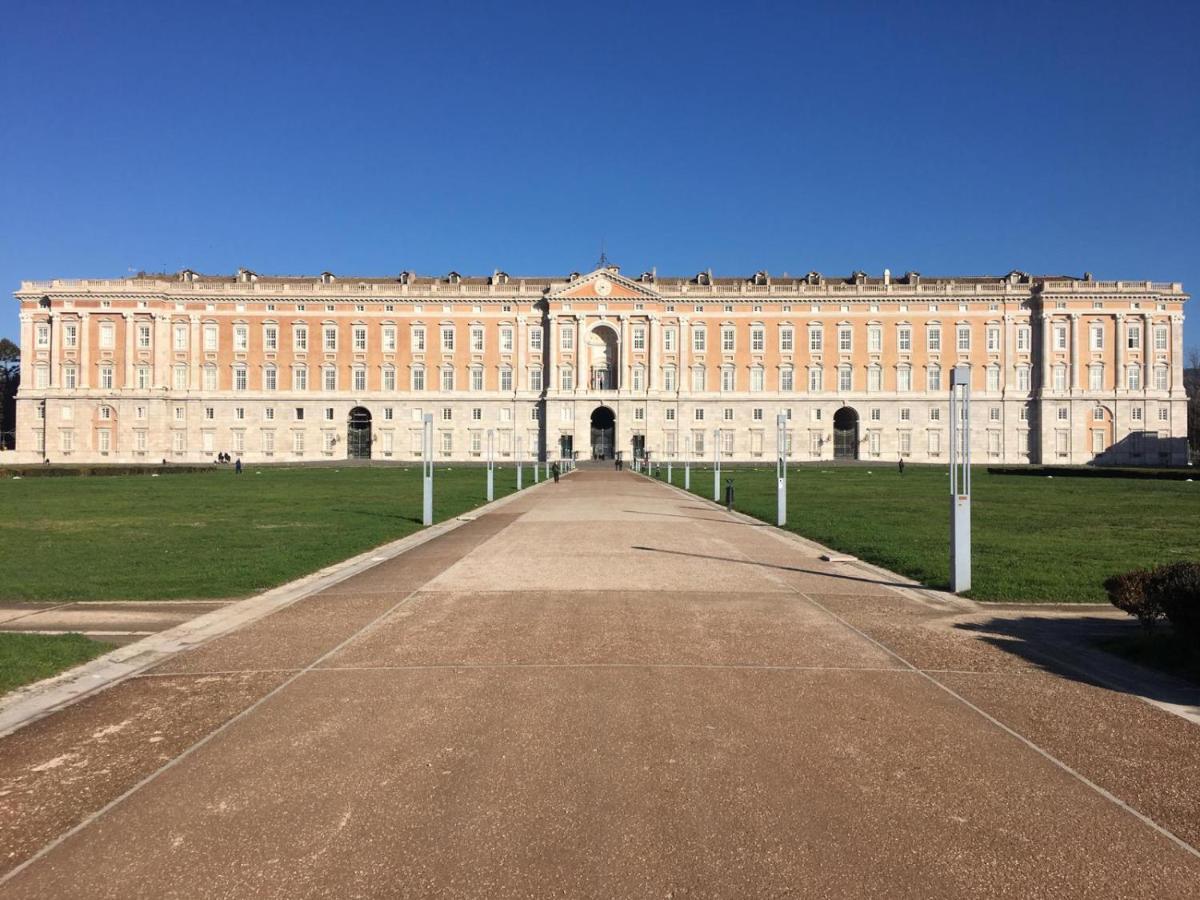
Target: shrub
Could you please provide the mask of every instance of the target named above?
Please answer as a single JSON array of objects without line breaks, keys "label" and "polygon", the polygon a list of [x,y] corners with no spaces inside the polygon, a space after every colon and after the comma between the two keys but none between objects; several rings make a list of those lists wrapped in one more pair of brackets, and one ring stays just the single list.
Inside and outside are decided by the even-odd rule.
[{"label": "shrub", "polygon": [[1181,636],[1200,639],[1200,562],[1177,562],[1156,568],[1151,574],[1145,590],[1147,601],[1160,608]]},{"label": "shrub", "polygon": [[1148,586],[1152,577],[1152,572],[1142,569],[1137,569],[1110,577],[1103,584],[1111,603],[1119,609],[1136,618],[1147,628],[1153,627],[1164,614],[1164,609],[1148,594]]}]

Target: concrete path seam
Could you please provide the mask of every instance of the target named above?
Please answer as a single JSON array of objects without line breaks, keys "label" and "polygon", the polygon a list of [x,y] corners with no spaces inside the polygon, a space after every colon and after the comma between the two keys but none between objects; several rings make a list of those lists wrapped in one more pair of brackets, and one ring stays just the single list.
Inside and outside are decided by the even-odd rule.
[{"label": "concrete path seam", "polygon": [[882,642],[870,636],[804,592],[796,591],[798,595],[848,628],[893,657],[993,725],[1017,740],[1057,767],[1163,836],[1194,857],[1200,859],[1200,850],[1090,779],[1034,742],[964,697],[926,671],[914,665],[900,654]]}]

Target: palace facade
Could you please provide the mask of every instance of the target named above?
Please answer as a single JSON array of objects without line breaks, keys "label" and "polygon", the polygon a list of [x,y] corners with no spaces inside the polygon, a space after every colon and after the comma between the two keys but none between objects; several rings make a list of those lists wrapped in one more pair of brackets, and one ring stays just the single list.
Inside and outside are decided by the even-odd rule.
[{"label": "palace facade", "polygon": [[651,453],[654,458],[773,460],[777,448],[776,416],[785,415],[789,458],[799,461],[844,458],[945,462],[948,457],[950,369],[970,366],[972,456],[976,463],[1059,463],[1186,464],[1186,402],[1182,376],[1183,290],[1181,284],[1025,274],[926,278],[918,274],[774,277],[763,271],[749,277],[626,275],[605,264],[591,273],[554,277],[400,275],[388,278],[267,276],[244,270],[228,277],[181,272],[121,279],[23,282],[19,291],[22,377],[17,403],[16,460],[27,462],[209,462],[220,452],[254,461],[290,462],[365,457],[403,461],[420,458],[423,417],[433,415],[435,456],[442,460],[481,460],[492,437],[497,459]]}]

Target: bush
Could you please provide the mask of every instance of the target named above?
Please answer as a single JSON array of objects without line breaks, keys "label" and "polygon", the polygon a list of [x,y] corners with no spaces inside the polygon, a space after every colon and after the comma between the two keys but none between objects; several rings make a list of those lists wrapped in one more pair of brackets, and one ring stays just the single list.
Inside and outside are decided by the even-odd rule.
[{"label": "bush", "polygon": [[1180,635],[1186,638],[1200,639],[1200,563],[1190,562],[1178,562],[1158,567],[1152,572],[1145,589],[1146,600],[1160,608]]},{"label": "bush", "polygon": [[1119,609],[1135,617],[1147,628],[1153,627],[1164,614],[1164,610],[1148,593],[1148,586],[1153,576],[1152,572],[1142,569],[1138,569],[1110,577],[1103,584],[1111,603]]}]

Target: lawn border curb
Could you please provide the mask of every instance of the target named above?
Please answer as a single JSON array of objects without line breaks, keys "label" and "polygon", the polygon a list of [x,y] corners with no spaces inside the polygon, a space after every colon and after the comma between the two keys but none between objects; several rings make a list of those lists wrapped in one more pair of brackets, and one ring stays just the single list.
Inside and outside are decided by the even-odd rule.
[{"label": "lawn border curb", "polygon": [[481,515],[491,512],[552,481],[546,478],[500,498],[466,510],[451,518],[358,554],[261,593],[231,603],[162,632],[115,649],[84,664],[14,690],[0,698],[0,738],[6,737],[24,726],[134,676],[180,652],[191,649],[269,615],[450,532]]}]

